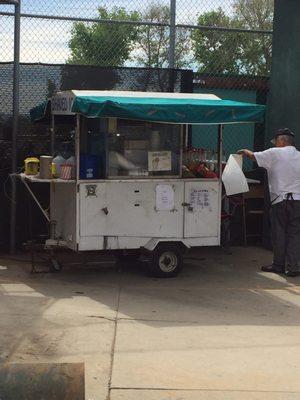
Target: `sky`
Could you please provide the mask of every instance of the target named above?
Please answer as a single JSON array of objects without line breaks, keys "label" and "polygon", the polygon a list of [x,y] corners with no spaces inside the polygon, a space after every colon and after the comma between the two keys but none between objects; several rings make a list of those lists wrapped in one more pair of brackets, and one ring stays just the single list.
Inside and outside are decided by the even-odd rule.
[{"label": "sky", "polygon": [[[146,10],[149,5],[157,3],[166,5],[170,5],[170,0],[43,0],[22,0],[22,12],[42,14],[61,15],[88,17],[94,17],[96,14],[97,7],[111,7],[115,6],[119,7],[123,7],[129,10],[135,10],[142,11]],[[229,11],[234,0],[176,0],[179,22],[187,22],[187,18],[193,17],[194,13],[206,11],[220,7],[221,7]],[[7,6],[2,6],[2,8],[7,9]]]},{"label": "sky", "polygon": [[[46,19],[22,18],[21,31],[21,62],[64,63],[70,55],[68,47],[73,23],[66,21],[57,21]],[[123,7],[127,10],[136,10],[142,12],[151,4],[158,3],[157,0],[65,0],[22,0],[22,7],[21,12],[26,13],[47,14],[54,15],[92,18],[97,17],[97,7],[101,6],[118,7]],[[233,0],[177,0],[177,23],[181,23],[192,24],[196,22],[197,16],[200,13],[221,7],[229,13],[232,11],[232,4]],[[13,58],[13,18],[0,16],[0,61],[11,61]],[[0,11],[12,11],[13,7],[1,5]],[[170,0],[159,0],[160,4],[168,5]]]}]

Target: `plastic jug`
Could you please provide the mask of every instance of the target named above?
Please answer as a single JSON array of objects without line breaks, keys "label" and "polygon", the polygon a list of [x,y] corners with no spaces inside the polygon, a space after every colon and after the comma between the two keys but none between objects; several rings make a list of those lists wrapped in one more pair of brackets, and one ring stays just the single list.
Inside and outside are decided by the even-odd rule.
[{"label": "plastic jug", "polygon": [[54,178],[59,178],[60,176],[61,165],[66,163],[66,160],[61,155],[57,155],[52,161],[52,174]]},{"label": "plastic jug", "polygon": [[69,157],[66,161],[65,164],[70,165],[72,167],[71,172],[71,179],[75,179],[76,177],[76,161],[74,156]]}]

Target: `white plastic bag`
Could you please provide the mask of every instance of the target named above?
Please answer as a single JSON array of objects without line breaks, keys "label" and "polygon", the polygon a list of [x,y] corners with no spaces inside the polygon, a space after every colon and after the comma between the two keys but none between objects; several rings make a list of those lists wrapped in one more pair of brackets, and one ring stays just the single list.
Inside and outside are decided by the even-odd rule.
[{"label": "white plastic bag", "polygon": [[245,176],[242,170],[243,160],[242,155],[234,154],[230,154],[227,164],[223,172],[222,177],[223,182],[225,187],[226,195],[231,195],[243,193],[249,191],[249,187]]}]

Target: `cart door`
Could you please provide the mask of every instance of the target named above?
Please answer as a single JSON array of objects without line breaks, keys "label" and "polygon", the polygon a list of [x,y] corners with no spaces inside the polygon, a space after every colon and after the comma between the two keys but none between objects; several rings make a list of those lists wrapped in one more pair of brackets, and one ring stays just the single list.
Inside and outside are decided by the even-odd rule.
[{"label": "cart door", "polygon": [[216,180],[212,181],[201,180],[203,181],[185,182],[184,223],[184,237],[190,238],[219,237],[220,221],[219,189],[220,187],[219,181]]}]

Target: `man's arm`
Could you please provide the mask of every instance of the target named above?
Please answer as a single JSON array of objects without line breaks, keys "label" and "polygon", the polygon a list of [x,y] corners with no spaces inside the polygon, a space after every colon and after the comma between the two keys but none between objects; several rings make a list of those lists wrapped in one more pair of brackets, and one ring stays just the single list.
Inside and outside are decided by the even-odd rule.
[{"label": "man's arm", "polygon": [[267,169],[267,170],[271,168],[275,160],[276,161],[278,157],[278,151],[280,151],[280,149],[276,148],[271,148],[264,151],[258,152],[252,152],[251,150],[245,149],[240,150],[236,153],[243,155],[252,160],[257,162],[258,166]]},{"label": "man's arm", "polygon": [[237,154],[245,156],[250,159],[254,161],[256,161],[254,154],[251,150],[246,149],[242,149],[237,151]]}]

